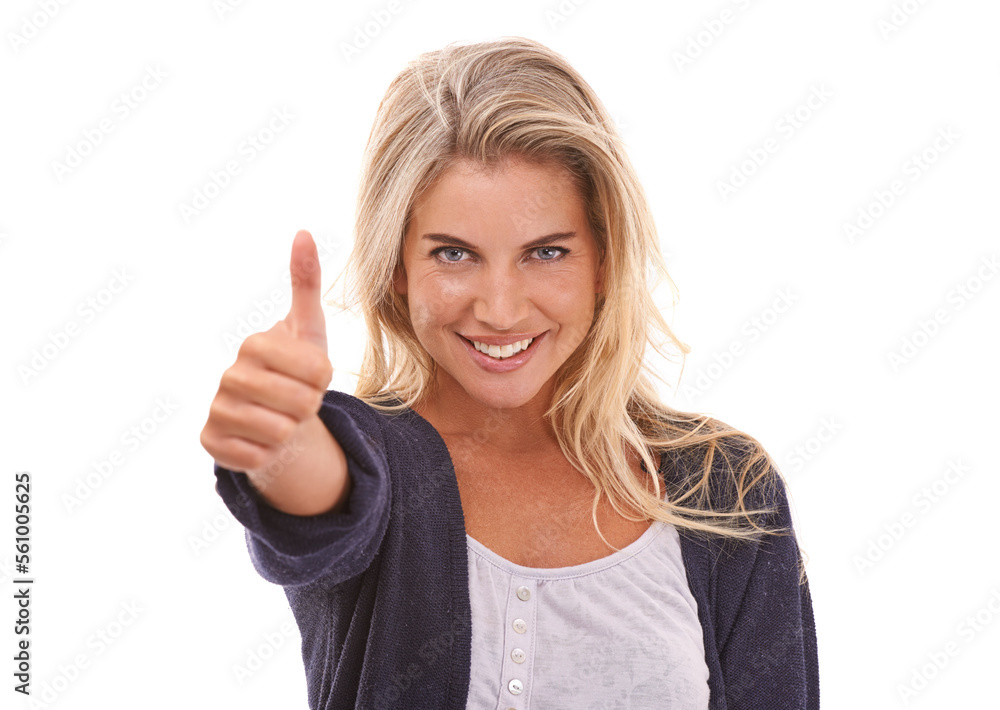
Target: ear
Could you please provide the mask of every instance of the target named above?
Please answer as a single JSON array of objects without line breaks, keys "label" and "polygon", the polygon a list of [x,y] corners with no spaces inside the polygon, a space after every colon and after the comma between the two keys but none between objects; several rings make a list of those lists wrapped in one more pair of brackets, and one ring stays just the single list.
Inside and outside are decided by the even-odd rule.
[{"label": "ear", "polygon": [[401,295],[407,295],[407,279],[405,269],[402,265],[397,265],[394,270],[393,275],[393,287],[396,292]]}]

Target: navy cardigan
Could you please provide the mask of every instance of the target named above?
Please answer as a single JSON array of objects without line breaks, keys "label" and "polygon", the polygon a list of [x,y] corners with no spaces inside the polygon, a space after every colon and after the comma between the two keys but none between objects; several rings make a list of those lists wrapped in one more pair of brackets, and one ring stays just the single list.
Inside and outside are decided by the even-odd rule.
[{"label": "navy cardigan", "polygon": [[[465,710],[471,669],[471,619],[466,532],[458,487],[448,448],[431,424],[411,410],[388,416],[351,395],[331,390],[326,393],[319,415],[346,453],[352,487],[345,511],[305,517],[287,514],[268,505],[243,473],[215,466],[216,489],[231,512],[245,526],[248,549],[255,569],[265,580],[282,585],[301,634],[310,708]],[[679,531],[684,565],[703,629],[710,690],[710,710],[816,710],[819,706],[816,634],[808,584],[799,584],[799,551],[794,534],[741,543]],[[770,524],[791,530],[790,512],[780,478],[769,501],[777,510]],[[662,456],[661,468],[669,485],[696,471],[690,463],[674,456]]]}]

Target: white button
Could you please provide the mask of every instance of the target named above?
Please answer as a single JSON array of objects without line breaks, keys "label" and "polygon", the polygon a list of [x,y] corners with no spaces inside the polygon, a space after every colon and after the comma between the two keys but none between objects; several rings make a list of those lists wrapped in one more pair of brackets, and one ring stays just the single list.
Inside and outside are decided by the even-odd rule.
[{"label": "white button", "polygon": [[525,633],[527,627],[526,622],[522,619],[518,618],[513,621],[513,626],[514,630],[518,633]]},{"label": "white button", "polygon": [[508,683],[508,688],[511,693],[515,695],[519,695],[523,691],[523,687],[521,681],[517,679],[513,679]]},{"label": "white button", "polygon": [[530,590],[525,586],[520,586],[517,590],[517,595],[520,600],[526,601],[530,599],[531,595]]},{"label": "white button", "polygon": [[514,662],[519,664],[524,662],[526,658],[526,654],[523,650],[519,648],[514,648],[511,653],[511,657]]}]

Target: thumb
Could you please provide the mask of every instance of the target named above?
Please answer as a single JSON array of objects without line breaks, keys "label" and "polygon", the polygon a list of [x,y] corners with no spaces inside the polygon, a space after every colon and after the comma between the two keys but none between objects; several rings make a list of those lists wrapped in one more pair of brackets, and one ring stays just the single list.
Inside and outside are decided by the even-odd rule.
[{"label": "thumb", "polygon": [[321,300],[321,272],[317,249],[310,232],[300,229],[293,242],[290,265],[292,292],[292,301],[289,313],[285,320],[295,337],[312,342],[327,351],[326,325]]}]

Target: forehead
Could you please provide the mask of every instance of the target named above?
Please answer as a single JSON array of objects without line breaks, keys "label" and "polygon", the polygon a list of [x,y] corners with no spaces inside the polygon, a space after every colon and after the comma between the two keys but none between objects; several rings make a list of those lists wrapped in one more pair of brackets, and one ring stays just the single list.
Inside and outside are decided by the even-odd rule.
[{"label": "forehead", "polygon": [[501,163],[487,166],[467,159],[460,159],[449,165],[413,203],[409,231],[419,231],[433,224],[435,229],[482,230],[486,225],[521,236],[530,233],[536,236],[539,229],[558,227],[557,223],[573,222],[579,227],[586,214],[584,200],[572,175],[565,167],[553,162],[533,162],[518,158],[509,158]]}]

